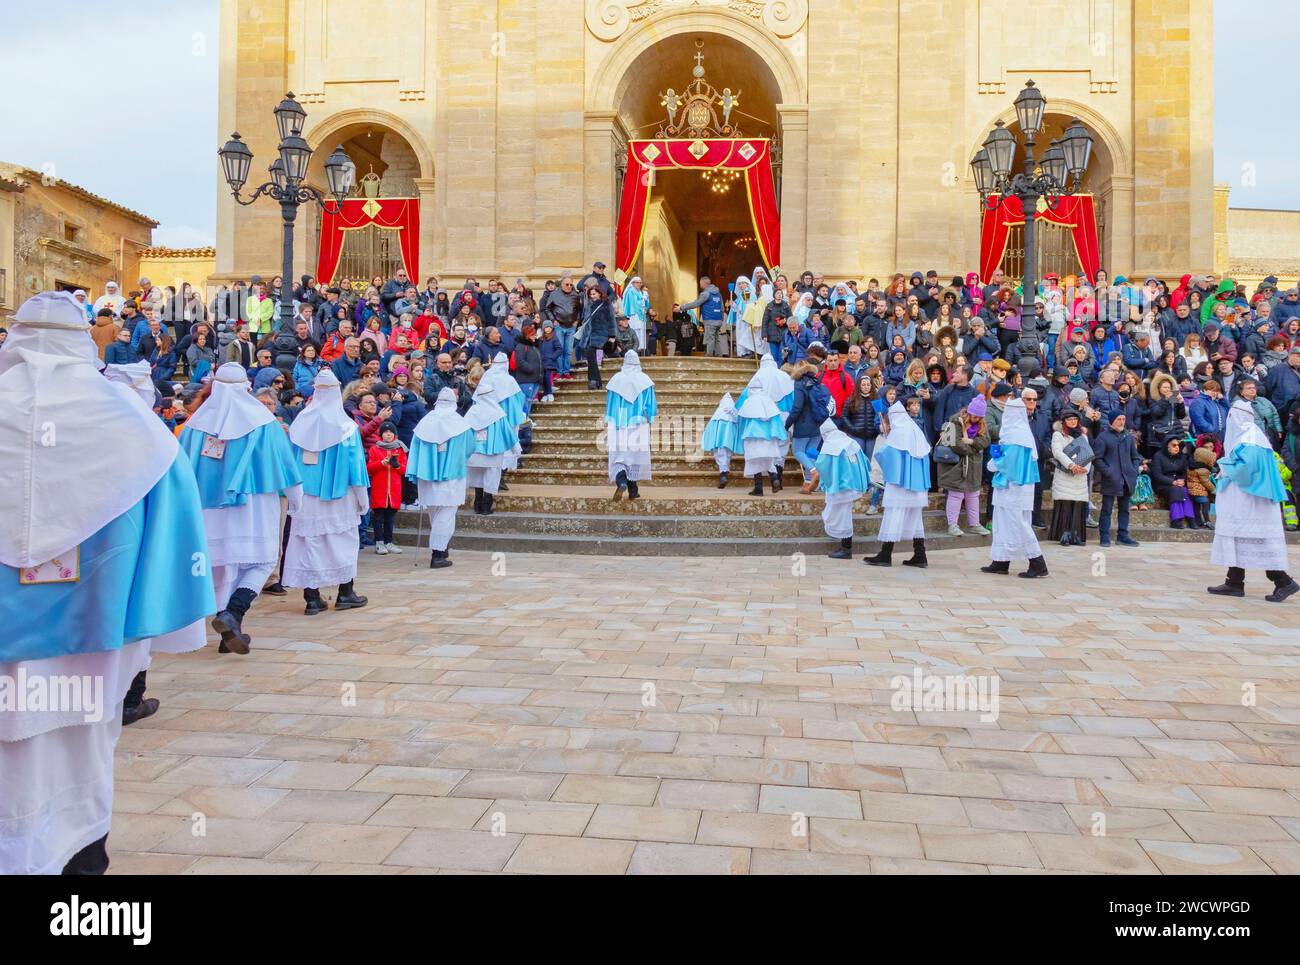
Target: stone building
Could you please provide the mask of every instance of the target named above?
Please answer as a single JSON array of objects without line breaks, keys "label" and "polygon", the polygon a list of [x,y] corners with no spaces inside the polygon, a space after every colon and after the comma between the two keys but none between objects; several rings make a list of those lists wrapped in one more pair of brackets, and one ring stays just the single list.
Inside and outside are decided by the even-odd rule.
[{"label": "stone building", "polygon": [[[1113,274],[1174,276],[1215,267],[1212,0],[724,0],[222,0],[220,117],[214,148],[237,129],[255,151],[254,179],[274,156],[277,135],[271,111],[286,91],[294,91],[309,113],[304,135],[315,150],[310,177],[321,186],[323,159],[341,143],[364,174],[376,174],[381,196],[419,199],[419,271],[457,282],[466,275],[534,278],[612,258],[622,168],[630,139],[652,137],[664,121],[664,92],[689,82],[697,51],[712,85],[736,92],[745,136],[772,138],[777,146],[782,268],[796,272],[809,265],[832,277],[884,277],[896,269],[959,272],[979,262],[979,200],[967,164],[997,119],[1014,125],[1013,98],[1031,77],[1048,97],[1045,144],[1077,116],[1095,135],[1094,158],[1083,188],[1095,196],[1102,263]],[[654,185],[638,264],[659,304],[689,294],[702,260],[727,258],[747,271],[761,260],[753,249],[744,188],[716,191],[695,172],[672,171]],[[238,207],[219,185],[216,281],[280,271],[280,211],[273,203]],[[398,247],[375,228],[348,237],[342,263],[352,274],[385,273]],[[301,218],[295,275],[315,268],[318,214]],[[1071,268],[1069,242],[1045,230],[1046,265]]]},{"label": "stone building", "polygon": [[68,182],[20,166],[0,163],[0,318],[11,315],[22,302],[39,291],[86,289],[92,300],[104,291],[106,281],[117,280],[125,293],[134,287],[140,277],[139,264],[141,251],[149,246],[157,221]]}]

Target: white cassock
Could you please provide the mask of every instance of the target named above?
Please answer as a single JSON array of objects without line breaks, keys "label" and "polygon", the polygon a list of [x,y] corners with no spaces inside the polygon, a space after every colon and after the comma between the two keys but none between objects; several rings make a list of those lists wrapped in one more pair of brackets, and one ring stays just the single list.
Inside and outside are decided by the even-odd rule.
[{"label": "white cassock", "polygon": [[[1215,527],[1210,561],[1222,566],[1281,571],[1287,568],[1287,547],[1279,502],[1246,491],[1234,482],[1220,480],[1215,499]],[[1255,448],[1262,454],[1255,458],[1272,459],[1272,447],[1254,420],[1253,410],[1248,402],[1239,398],[1230,409],[1225,435],[1225,459],[1233,455],[1240,446]]]},{"label": "white cassock", "polygon": [[[923,512],[929,502],[928,481],[928,459],[931,448],[922,431],[900,402],[895,402],[888,411],[889,434],[878,439],[874,456],[885,472],[886,481],[882,501],[884,510],[877,538],[881,542],[895,543],[911,539],[924,538]],[[907,469],[910,486],[890,481],[890,471],[894,465]],[[891,454],[890,450],[898,450],[897,454]]]},{"label": "white cassock", "polygon": [[[192,471],[170,432],[131,389],[100,377],[83,307],[69,293],[40,293],[19,307],[0,357],[0,487],[0,576],[6,588],[0,595],[0,679],[11,684],[6,700],[24,699],[0,711],[0,874],[58,874],[73,855],[110,833],[114,752],[120,732],[122,701],[135,675],[148,666],[151,652],[182,652],[201,648],[205,641],[204,619],[215,611],[199,495]],[[33,684],[53,699],[38,705]],[[57,443],[41,445],[51,423]]]},{"label": "white cassock", "polygon": [[705,451],[711,453],[720,472],[728,472],[733,454],[741,448],[739,433],[739,417],[731,393],[726,392],[706,425],[701,438],[701,448]]},{"label": "white cassock", "polygon": [[[1007,562],[1018,558],[1035,559],[1043,555],[1032,526],[1032,515],[1035,484],[1038,480],[1037,446],[1028,422],[1027,410],[1022,399],[1012,399],[1005,406],[998,442],[1003,448],[1003,458],[988,464],[996,474],[993,489],[993,530],[990,557],[993,562]],[[999,477],[1006,473],[1013,475],[1023,473],[1023,482],[1010,481],[1006,486],[998,486]]]},{"label": "white cassock", "polygon": [[360,545],[358,528],[360,519],[369,509],[369,479],[357,424],[343,410],[338,379],[327,368],[315,377],[311,400],[290,426],[289,436],[303,476],[303,498],[297,513],[292,514],[281,582],[286,587],[317,589],[351,582],[355,578]]},{"label": "white cassock", "polygon": [[468,486],[495,495],[499,489],[502,472],[510,455],[518,450],[518,433],[507,414],[497,402],[496,387],[491,384],[484,386],[481,381],[475,392],[473,403],[464,418],[475,432],[474,452],[468,458],[466,482]]},{"label": "white cassock", "polygon": [[475,431],[467,420],[456,413],[456,394],[445,387],[437,397],[434,408],[421,419],[414,430],[407,476],[416,479],[418,494],[416,505],[427,510],[430,523],[430,549],[446,551],[455,530],[457,509],[465,503],[469,460],[474,448]]},{"label": "white cassock", "polygon": [[854,535],[853,506],[870,487],[869,462],[858,443],[837,427],[832,419],[826,419],[820,427],[822,442],[816,465],[819,476],[819,486],[824,494],[823,523],[827,535],[836,539],[850,538]]},{"label": "white cassock", "polygon": [[612,483],[622,471],[630,482],[651,480],[651,424],[657,413],[657,401],[652,380],[643,372],[638,354],[632,350],[624,354],[621,370],[608,381],[606,388],[606,442],[609,479]]},{"label": "white cassock", "polygon": [[[473,394],[473,399],[478,400],[480,396],[490,391],[495,402],[506,415],[507,421],[515,433],[515,440],[511,448],[502,455],[500,470],[507,471],[518,468],[519,460],[522,454],[522,448],[518,436],[518,430],[527,420],[522,392],[518,383],[510,373],[508,356],[503,352],[497,352],[493,358],[492,363],[484,372]],[[496,493],[496,485],[488,491]]]},{"label": "white cassock", "polygon": [[280,493],[284,492],[291,514],[300,511],[303,492],[300,472],[283,429],[268,409],[251,395],[245,370],[236,362],[222,364],[213,377],[211,394],[186,422],[179,438],[199,482],[217,605],[224,609],[235,589],[245,588],[259,594],[279,560],[282,529]]},{"label": "white cassock", "polygon": [[768,395],[764,384],[751,381],[746,391],[747,397],[737,410],[741,445],[745,460],[743,474],[748,477],[774,473],[783,462],[789,443],[784,423],[784,416]]}]

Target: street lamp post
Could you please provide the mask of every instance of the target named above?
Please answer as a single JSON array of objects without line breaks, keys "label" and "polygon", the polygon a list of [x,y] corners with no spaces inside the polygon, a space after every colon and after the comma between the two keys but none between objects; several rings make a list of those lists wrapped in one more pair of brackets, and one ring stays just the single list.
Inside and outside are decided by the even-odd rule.
[{"label": "street lamp post", "polygon": [[1024,214],[1024,266],[1021,290],[1022,332],[1034,323],[1037,276],[1035,229],[1038,202],[1042,197],[1051,206],[1063,195],[1071,195],[1078,191],[1091,155],[1093,137],[1076,117],[1059,141],[1055,139],[1039,161],[1035,157],[1036,139],[1042,128],[1046,99],[1030,79],[1014,102],[1018,124],[1025,138],[1024,171],[1011,175],[1016,144],[1014,136],[1000,119],[970,164],[983,209],[995,210],[1011,196],[1020,199]]},{"label": "street lamp post", "polygon": [[247,200],[240,197],[240,192],[246,182],[254,155],[237,132],[219,151],[224,176],[234,198],[240,205],[250,205],[264,194],[280,203],[282,219],[282,280],[280,300],[280,329],[292,332],[293,290],[292,286],[294,231],[299,205],[313,203],[330,213],[337,213],[354,180],[355,167],[340,145],[324,164],[333,209],[328,206],[326,197],[318,190],[304,183],[312,152],[302,135],[307,114],[290,92],[274,110],[280,139],[277,158],[268,168],[270,180],[260,185]]}]

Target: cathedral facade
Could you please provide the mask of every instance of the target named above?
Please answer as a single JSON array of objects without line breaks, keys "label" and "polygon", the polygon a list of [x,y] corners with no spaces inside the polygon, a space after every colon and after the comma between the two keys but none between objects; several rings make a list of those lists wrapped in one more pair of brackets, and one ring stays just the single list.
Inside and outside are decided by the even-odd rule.
[{"label": "cathedral facade", "polygon": [[[256,154],[250,185],[276,153],[275,105],[291,90],[309,113],[304,134],[315,152],[308,178],[323,187],[323,160],[341,144],[357,166],[358,193],[418,201],[418,274],[458,283],[465,275],[540,278],[612,258],[629,142],[661,135],[672,99],[700,67],[712,88],[729,98],[729,120],[748,137],[769,139],[779,209],[780,266],[793,274],[810,267],[832,278],[886,278],[891,272],[936,269],[945,277],[979,264],[980,202],[968,164],[997,120],[1015,127],[1014,97],[1031,78],[1048,98],[1039,151],[1076,118],[1094,135],[1093,157],[1081,189],[1094,197],[1102,266],[1114,274],[1172,276],[1215,267],[1212,0],[529,0],[222,0],[219,145],[236,129]],[[759,264],[743,182],[718,185],[697,172],[673,171],[659,177],[649,197],[644,240],[633,269],[659,290],[658,301],[687,296],[712,240],[726,238],[738,263]],[[280,211],[271,203],[240,207],[219,184],[216,281],[280,271]],[[355,276],[383,273],[400,261],[402,247],[375,225],[347,236],[337,271]],[[321,236],[319,213],[302,209],[294,274],[315,273]],[[1039,262],[1070,268],[1066,245]]]}]

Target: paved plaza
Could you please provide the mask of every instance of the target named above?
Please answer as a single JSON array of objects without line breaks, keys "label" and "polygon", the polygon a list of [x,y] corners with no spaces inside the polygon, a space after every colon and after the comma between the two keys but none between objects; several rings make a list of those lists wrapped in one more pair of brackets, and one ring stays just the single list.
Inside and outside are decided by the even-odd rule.
[{"label": "paved plaza", "polygon": [[[1147,545],[1135,550],[1047,550],[1052,579],[1030,581],[979,574],[985,549],[933,553],[929,570],[882,570],[820,558],[652,559],[455,552],[455,568],[431,573],[424,550],[381,559],[364,553],[357,588],[371,599],[365,610],[304,618],[300,598],[260,598],[245,625],[255,637],[251,656],[218,656],[214,643],[198,654],[156,657],[148,680],[161,712],[123,732],[118,751],[116,813],[109,843],[114,873],[575,872],[610,873],[1300,873],[1300,610],[1258,602],[1269,586],[1253,573],[1246,601],[1209,598],[1203,588],[1222,579],[1203,545]],[[998,711],[893,708],[893,680],[923,672],[997,681]]]}]

